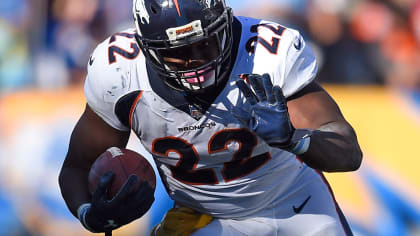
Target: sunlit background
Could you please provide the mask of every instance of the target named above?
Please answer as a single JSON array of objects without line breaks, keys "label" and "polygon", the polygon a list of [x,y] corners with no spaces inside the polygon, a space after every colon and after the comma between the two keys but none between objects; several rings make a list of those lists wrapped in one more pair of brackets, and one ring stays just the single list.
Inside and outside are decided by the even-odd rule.
[{"label": "sunlit background", "polygon": [[[336,197],[350,223],[355,235],[420,235],[420,0],[236,0],[229,0],[235,14],[269,19],[299,30],[313,49],[320,65],[319,80],[336,100],[346,117],[355,128],[364,154],[364,161],[360,170],[352,173],[327,174]],[[59,169],[65,156],[71,131],[84,108],[82,85],[86,74],[86,65],[90,54],[96,45],[111,34],[133,26],[130,0],[0,0],[0,236],[41,236],[90,235],[68,211],[60,194],[57,180]],[[172,205],[161,185],[157,186],[156,201],[147,215],[114,233],[114,235],[147,235],[153,225],[161,220],[162,214]],[[128,146],[150,158],[139,145],[136,139],[132,138]]]}]

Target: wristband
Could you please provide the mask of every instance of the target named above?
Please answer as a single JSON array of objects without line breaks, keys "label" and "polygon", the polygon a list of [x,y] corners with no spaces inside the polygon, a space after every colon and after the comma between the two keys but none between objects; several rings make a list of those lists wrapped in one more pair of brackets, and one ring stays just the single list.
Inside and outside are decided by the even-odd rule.
[{"label": "wristband", "polygon": [[313,131],[314,130],[308,129],[296,129],[292,137],[291,142],[291,146],[290,146],[284,149],[286,150],[297,155],[300,155],[304,153],[309,149],[311,138]]},{"label": "wristband", "polygon": [[306,152],[309,148],[311,138],[308,134],[308,136],[302,137],[302,139],[298,140],[295,145],[288,150],[288,151],[297,155],[300,155]]},{"label": "wristband", "polygon": [[94,230],[87,225],[86,220],[86,214],[89,209],[91,206],[91,204],[89,203],[85,203],[80,206],[79,207],[77,211],[77,216],[79,220],[84,227],[91,232],[96,233],[98,232]]},{"label": "wristband", "polygon": [[270,145],[287,151],[293,153],[297,155],[300,155],[304,153],[309,149],[311,137],[313,130],[309,129],[296,129],[294,132],[287,145],[282,145],[274,142],[270,143]]}]

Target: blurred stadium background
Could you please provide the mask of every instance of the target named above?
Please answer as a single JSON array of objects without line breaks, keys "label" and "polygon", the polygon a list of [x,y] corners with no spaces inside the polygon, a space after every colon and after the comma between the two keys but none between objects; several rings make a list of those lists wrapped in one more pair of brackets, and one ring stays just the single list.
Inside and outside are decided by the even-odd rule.
[{"label": "blurred stadium background", "polygon": [[[319,79],[340,105],[345,116],[355,128],[364,153],[364,161],[360,170],[352,173],[327,174],[336,196],[356,235],[420,235],[420,155],[418,149],[420,145],[420,0],[227,0],[237,14],[269,19],[299,30],[314,49],[320,65]],[[0,236],[38,236],[93,235],[86,232],[66,208],[59,191],[57,180],[58,172],[65,155],[71,131],[84,108],[84,100],[82,87],[89,55],[97,43],[103,40],[110,34],[132,26],[131,0],[1,0],[0,5]],[[172,204],[160,184],[157,189],[155,205],[147,215],[134,223],[115,232],[115,235],[146,235]],[[128,146],[146,155],[136,141],[133,137]]]}]

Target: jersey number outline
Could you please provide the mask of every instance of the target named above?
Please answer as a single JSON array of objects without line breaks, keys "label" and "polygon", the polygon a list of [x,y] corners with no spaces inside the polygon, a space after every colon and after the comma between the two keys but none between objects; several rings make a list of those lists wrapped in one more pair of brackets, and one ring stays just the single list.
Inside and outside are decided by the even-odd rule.
[{"label": "jersey number outline", "polygon": [[271,54],[275,54],[275,56],[278,52],[279,45],[280,41],[280,38],[285,30],[285,28],[280,25],[275,25],[263,23],[262,24],[258,24],[254,25],[251,26],[250,31],[252,33],[258,33],[258,27],[262,27],[266,28],[270,30],[276,35],[281,36],[279,37],[272,37],[271,39],[271,43],[269,42],[265,39],[259,36],[254,36],[249,39],[246,44],[246,48],[247,52],[252,54],[255,53],[256,45],[258,43],[259,43],[267,49]]},{"label": "jersey number outline", "polygon": [[[225,182],[229,182],[250,174],[258,169],[270,160],[271,156],[268,152],[251,157],[253,150],[257,144],[257,137],[247,129],[242,128],[236,129],[225,129],[218,132],[209,139],[208,150],[209,154],[221,152],[228,149],[228,144],[234,141],[238,142],[239,146],[238,150],[234,153],[231,161],[224,163],[224,168],[220,171]],[[169,167],[174,178],[184,183],[193,185],[218,184],[219,182],[215,170],[211,168],[200,169],[196,169],[200,158],[194,146],[183,139],[170,136],[154,140],[152,147],[153,153],[169,157],[169,152],[176,152],[180,156],[176,166]]]},{"label": "jersey number outline", "polygon": [[[108,54],[109,64],[114,64],[117,60],[116,54],[117,54],[127,59],[132,60],[136,58],[140,53],[140,49],[136,42],[134,42],[130,44],[130,48],[133,50],[131,52],[114,45],[109,46],[108,50]],[[116,41],[118,35],[119,36],[135,39],[135,33],[116,33],[110,37],[109,44],[111,44]]]}]

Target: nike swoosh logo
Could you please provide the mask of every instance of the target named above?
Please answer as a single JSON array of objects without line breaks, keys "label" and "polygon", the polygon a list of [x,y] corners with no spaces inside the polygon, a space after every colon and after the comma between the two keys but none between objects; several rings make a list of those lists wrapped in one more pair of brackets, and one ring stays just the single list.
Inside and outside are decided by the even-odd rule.
[{"label": "nike swoosh logo", "polygon": [[307,197],[305,201],[298,207],[293,206],[293,209],[296,214],[299,214],[310,199],[311,198],[311,194],[309,197]]}]

